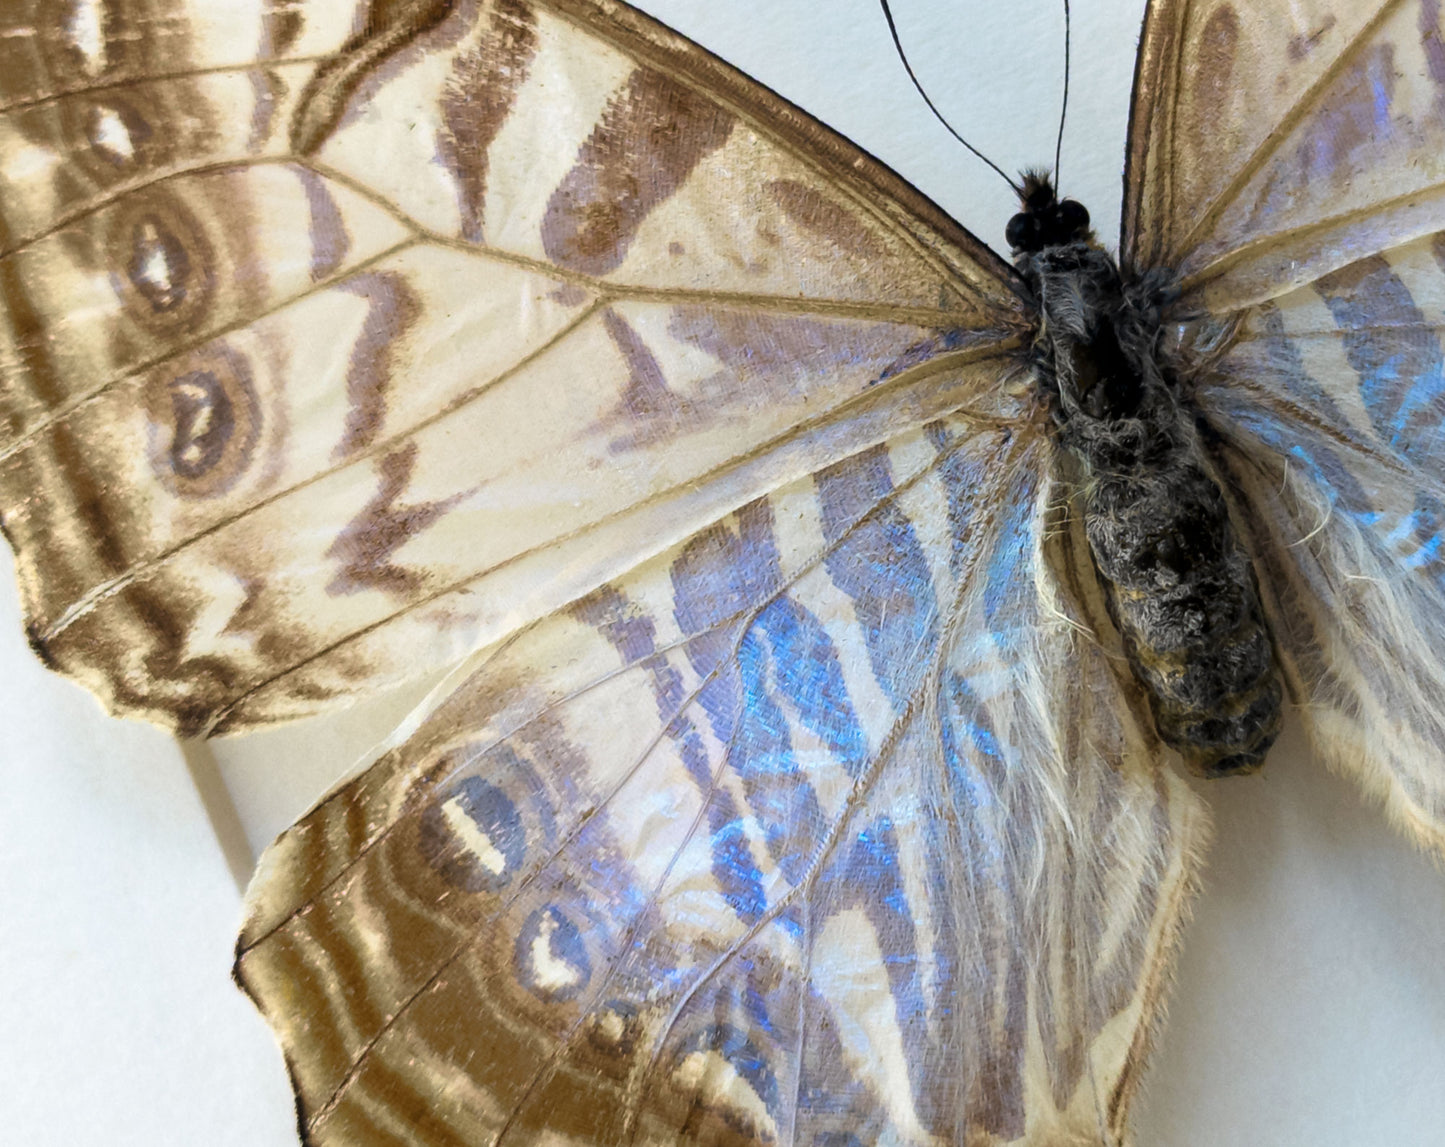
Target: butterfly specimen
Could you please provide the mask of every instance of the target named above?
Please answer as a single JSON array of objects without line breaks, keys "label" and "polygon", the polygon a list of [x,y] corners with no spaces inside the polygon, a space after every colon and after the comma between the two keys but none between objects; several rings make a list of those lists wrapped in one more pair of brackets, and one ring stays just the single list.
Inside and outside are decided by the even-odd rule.
[{"label": "butterfly specimen", "polygon": [[[7,13],[4,164],[6,433],[0,487],[36,648],[113,707],[193,734],[237,730],[321,711],[456,662],[448,682],[364,773],[329,796],[269,853],[253,891],[236,969],[286,1047],[308,1143],[1106,1143],[1121,1138],[1204,829],[1200,802],[1171,767],[1134,664],[1171,652],[1118,634],[1121,596],[1100,586],[1080,504],[1108,469],[1082,470],[1063,447],[1060,351],[1041,350],[1040,290],[884,169],[750,81],[623,6],[579,0],[385,5],[37,5]],[[1170,398],[1247,557],[1276,668],[1326,760],[1356,775],[1427,845],[1441,844],[1438,509],[1441,58],[1436,7],[1163,3],[1146,20],[1128,159],[1122,259]]]}]

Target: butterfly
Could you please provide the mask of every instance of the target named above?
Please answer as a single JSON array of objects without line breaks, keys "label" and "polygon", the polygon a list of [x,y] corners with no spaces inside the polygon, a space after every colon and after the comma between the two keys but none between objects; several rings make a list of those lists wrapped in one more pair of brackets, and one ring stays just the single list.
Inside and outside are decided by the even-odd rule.
[{"label": "butterfly", "polygon": [[[457,763],[445,777],[426,777],[427,784],[463,783],[479,779],[480,788],[477,783],[451,792],[445,799],[432,802],[432,808],[441,808],[444,811],[433,817],[431,830],[419,829],[419,842],[430,832],[431,846],[441,859],[433,861],[451,874],[450,890],[446,894],[453,902],[460,901],[464,893],[478,898],[489,894],[489,890],[467,887],[481,881],[484,885],[487,877],[481,874],[492,871],[493,876],[505,876],[509,867],[517,858],[507,851],[508,848],[516,849],[518,840],[530,840],[539,835],[545,837],[548,831],[557,832],[534,824],[526,824],[521,829],[509,827],[513,823],[509,818],[515,812],[520,817],[522,811],[514,794],[519,791],[527,791],[528,785],[534,784],[528,772],[529,762],[524,759],[515,764],[507,762],[506,768],[517,770],[511,776],[528,778],[520,783],[520,787],[511,789],[497,782],[508,781],[507,770],[494,764],[476,776],[466,776],[466,768]],[[734,1016],[713,1017],[706,1029],[707,1041],[692,1047],[686,1054],[681,1056],[679,1069],[670,1077],[673,1086],[682,1088],[685,1084],[694,1087],[691,1093],[683,1092],[684,1095],[693,1094],[696,1113],[698,1107],[696,1106],[696,1096],[705,1092],[708,1086],[716,1087],[718,1073],[731,1065],[731,1070],[743,1081],[737,1085],[736,1094],[746,1096],[749,1093],[766,1099],[768,1095],[782,1095],[776,1076],[770,1077],[756,1065],[750,1058],[757,1049],[740,1034],[744,1029]],[[596,932],[577,933],[581,937],[574,942],[571,932],[568,931],[569,915],[558,903],[524,917],[522,925],[505,933],[518,940],[518,948],[525,939],[530,945],[534,956],[536,953],[545,953],[548,959],[539,963],[535,959],[532,968],[548,971],[552,979],[547,982],[554,985],[560,984],[561,988],[554,987],[549,991],[534,992],[534,996],[563,994],[579,980],[585,979],[584,972],[591,969],[584,967],[584,959],[591,959],[587,956],[587,941],[605,934],[603,922],[595,923]],[[172,460],[178,463],[178,469],[183,475],[190,470],[196,470],[197,466],[187,463],[187,458],[200,459],[199,469],[205,471],[208,464],[214,467],[214,460],[209,458],[208,450],[219,439],[227,436],[211,433],[205,420],[213,418],[222,404],[206,390],[221,385],[217,380],[224,376],[224,371],[234,366],[233,360],[224,358],[217,362],[204,363],[185,376],[184,384],[177,389],[173,389],[167,397],[171,398],[170,411],[177,422],[190,428],[186,437],[186,449],[177,454],[174,447],[175,440],[171,442]],[[179,248],[166,246],[164,219],[129,220],[131,237],[140,236],[139,244],[148,259],[141,261],[134,277],[168,308],[185,303],[178,304],[174,301],[172,288],[173,288],[174,278],[168,277],[177,269],[179,257],[174,252]],[[741,666],[744,663],[746,654],[756,660],[747,663],[753,665],[755,672],[763,673],[765,680],[772,680],[774,682],[781,682],[779,675],[788,662],[786,642],[796,637],[796,631],[788,629],[784,623],[790,619],[776,617],[772,619],[773,629],[761,626],[757,629],[748,629],[745,638],[749,633],[767,642],[760,649],[755,644],[740,643],[733,656]],[[587,607],[601,612],[584,621],[593,631],[610,632],[615,636],[614,645],[642,639],[628,627],[634,626],[640,616],[644,620],[649,616],[647,609],[636,605],[639,597],[645,602],[645,595],[634,587],[624,603],[614,598],[585,599]],[[816,617],[821,615],[817,605],[799,609],[798,623],[803,633],[812,639],[808,654],[798,659],[797,664],[833,664],[819,652],[830,640],[835,646],[840,640],[829,633],[820,634],[817,629],[808,629],[808,616],[811,613]],[[605,1049],[609,1035],[615,1052],[619,1038],[625,1042],[630,1030],[627,1021],[635,1019],[625,1013],[620,1004],[604,1014],[607,1021],[596,1035]],[[388,561],[389,552],[384,549],[377,562],[375,553],[363,553],[361,557],[371,561],[371,566],[364,562],[359,567],[368,576],[381,579],[383,582],[400,578],[404,583],[406,573],[405,567]],[[419,524],[428,517],[429,514],[434,521],[441,521],[458,507],[456,505],[444,506],[445,498],[418,509],[415,506],[407,510],[411,518],[397,527],[422,532],[431,526]],[[1107,622],[1096,616],[1094,618],[1071,616],[1065,611],[1057,620],[1061,623],[1052,630],[1053,640],[1059,640],[1062,637],[1069,637],[1069,635],[1088,627],[1095,635],[1108,629]],[[817,710],[793,712],[786,724],[793,736],[792,738],[795,748],[799,743],[803,743],[803,750],[817,755],[820,752],[816,742],[799,742],[802,733],[811,731],[815,738],[822,735],[808,724],[808,712],[816,723],[819,719]],[[114,119],[100,122],[106,133],[99,137],[114,143],[116,140],[129,140],[135,142],[138,132],[133,126],[128,126],[125,119],[125,109],[113,109]],[[866,1116],[852,1110],[831,1113],[846,1130],[830,1130],[828,1134],[859,1134],[859,1129],[864,1129],[862,1141],[872,1141],[866,1128],[870,1126]],[[91,624],[87,619],[102,607],[97,604],[128,592],[129,586],[105,586],[104,590],[94,595],[94,601],[86,601],[87,612],[76,611],[77,620],[69,628]],[[377,463],[377,473],[372,484],[373,492],[384,493],[387,488],[405,485],[399,478],[399,471],[404,467],[404,458],[390,463],[392,471]],[[885,838],[869,838],[877,846],[876,854],[857,850],[865,845],[855,847],[856,863],[863,865],[870,858],[881,857],[878,863],[883,864],[890,856],[902,856],[901,845],[890,843]],[[961,443],[957,445],[950,438],[944,438],[940,444],[930,438],[926,445],[937,456],[959,460],[967,458],[965,447]],[[254,600],[259,600],[265,586],[256,587],[241,586],[238,606],[225,617],[229,627]],[[859,987],[855,999],[863,1001],[868,999],[900,998],[898,987],[880,988],[877,983]],[[920,349],[915,343],[907,344],[906,353],[920,357],[929,349],[940,356],[960,350],[959,358],[955,360],[966,365],[969,346],[945,346]],[[646,405],[651,399],[645,389],[636,397],[641,406],[629,408],[630,421],[637,422],[646,420],[638,417],[639,410],[642,415],[657,415],[657,408]],[[898,618],[893,621],[894,630],[890,630],[887,624],[885,624],[887,608],[878,605],[878,619],[868,632],[886,637],[890,635],[897,636]],[[657,652],[650,652],[638,663],[653,675],[663,674],[669,667]],[[1086,725],[1099,731],[1100,736],[1111,722],[1107,710],[1095,716],[1092,713],[1082,714],[1079,719]],[[329,1123],[334,1129],[347,1117],[345,1106],[332,1108],[319,1117],[318,1128]],[[835,1014],[847,1017],[853,1014],[846,1008],[847,994],[835,982],[829,1002],[839,1006]],[[1136,710],[1136,721],[1133,727],[1125,726],[1117,734],[1127,740],[1129,736],[1142,736],[1147,740],[1147,718],[1139,718]],[[820,702],[839,703],[838,686],[832,681],[824,681],[818,685]],[[992,743],[1002,743],[1006,745],[1007,737],[1004,742],[999,742],[997,731],[992,734],[992,742],[984,734],[987,730],[973,728],[974,739],[972,752],[985,752],[981,745],[986,746]],[[859,702],[855,698],[859,690],[866,688],[866,680],[861,685],[857,679],[847,678],[843,683],[855,713],[863,713],[857,708]],[[786,192],[774,187],[775,194],[798,207],[799,199],[787,199],[789,195],[796,197],[802,193],[793,184],[802,182],[801,180],[789,180]],[[569,815],[581,815],[583,812],[590,815],[578,830],[583,831],[587,825],[594,825],[596,822],[595,810],[587,808],[585,810],[572,803],[569,807]],[[918,911],[915,901],[908,898],[908,891],[900,887],[890,903],[907,905],[911,913]],[[898,938],[898,928],[903,927],[899,920],[893,920],[894,927],[887,929],[874,920],[868,925],[873,931]],[[617,319],[612,320],[612,329],[608,335],[614,345],[628,343],[628,337],[619,327]],[[875,657],[875,650],[857,647],[850,664],[863,664]],[[876,1046],[871,1040],[844,1046],[845,1061],[851,1062],[849,1057],[861,1054],[858,1049]],[[1032,475],[1037,482],[1040,475],[1048,475],[1047,465],[1019,467],[1019,475]],[[743,528],[744,523],[739,518],[731,537],[746,540],[757,541],[758,533],[749,534]],[[809,525],[826,536],[826,526],[805,522],[806,507],[800,509],[796,502],[790,503],[788,509],[799,510],[799,520],[804,522],[804,528]],[[904,378],[910,369],[916,369],[917,362],[907,359],[903,370],[877,381],[888,381],[892,385],[897,386],[893,381],[894,378]],[[1019,504],[1019,497],[996,492],[992,502],[1007,506]],[[1001,418],[995,413],[981,419],[976,410],[968,423],[972,426],[987,422],[990,417],[996,422],[1010,422],[1010,418]],[[854,872],[867,871],[875,879],[869,881],[870,888],[884,887],[883,883],[876,878],[886,871],[886,863],[882,869],[869,869],[865,867]],[[804,694],[802,686],[796,683],[782,690],[796,704]],[[1068,607],[1070,604],[1077,608],[1080,602],[1089,603],[1089,594],[1081,591],[1076,601],[1071,602],[1061,599],[1048,604]],[[849,528],[851,538],[865,534],[866,513]],[[835,323],[846,325],[842,320],[859,321],[858,317],[841,308],[834,310]],[[750,800],[756,813],[757,804],[766,803],[755,790],[738,799],[746,806]],[[926,487],[931,472],[928,469],[919,470],[920,477],[916,479],[916,484],[908,489],[920,490]],[[826,557],[822,559],[822,568],[829,573],[827,580],[836,583],[847,578],[841,572],[829,571]],[[905,1102],[910,1088],[904,1087],[898,1093],[884,1094],[891,1103]],[[975,628],[989,635],[996,644],[1002,632],[986,623]],[[898,653],[896,648],[886,657],[880,658],[886,664],[895,666],[906,660]],[[1029,633],[1049,632],[1049,628],[1037,617],[1030,621]],[[308,196],[307,203],[321,203],[324,204],[326,196],[307,187],[306,195]],[[948,428],[940,425],[938,418],[923,423],[935,436]],[[847,921],[850,912],[863,912],[866,915],[865,908],[837,910],[828,919],[835,919],[841,916]],[[1017,671],[1007,664],[993,670],[991,675],[1007,677]],[[663,409],[662,414],[675,422],[694,411],[680,412]],[[820,963],[813,966],[814,983],[823,983],[824,977],[821,975],[827,964]],[[743,568],[743,569],[755,569],[756,563],[743,560],[729,562],[729,568]],[[1005,587],[1016,584],[1017,580],[998,576],[989,584]],[[220,496],[211,490],[191,491],[191,497],[205,499]],[[780,860],[778,872],[781,872],[781,878],[775,872],[771,879],[788,882],[787,867]],[[817,222],[818,216],[806,210],[795,210],[794,216]],[[752,1064],[752,1076],[738,1076],[738,1063]],[[741,540],[730,543],[724,537],[709,535],[712,545],[741,544]],[[969,695],[962,689],[950,688],[949,697],[956,701]],[[243,425],[239,429],[239,441],[244,443],[254,432]],[[850,596],[855,611],[864,607],[864,595]],[[889,698],[879,699],[876,696],[872,701],[881,708],[878,711],[887,713]],[[1086,643],[1082,653],[1073,653],[1071,656],[1097,656],[1089,651],[1099,647]],[[1041,546],[1044,540],[1057,544],[1057,536],[1040,530]],[[749,783],[758,783],[758,777],[742,774],[741,783],[746,789]],[[985,1089],[989,1098],[1004,1095],[1006,1088]],[[766,344],[766,338],[750,337],[749,351],[755,350],[759,342]],[[888,594],[887,604],[894,607],[903,599],[898,594]],[[336,587],[333,596],[344,598],[349,596],[346,587]],[[809,929],[806,919],[792,925],[805,934]],[[880,671],[875,684],[887,685],[889,678]],[[456,847],[454,838],[464,837],[468,847],[460,849]],[[679,1013],[678,1021],[670,1030],[680,1031],[685,1014]],[[675,581],[678,567],[678,559],[672,559],[668,567],[673,571]],[[1122,1116],[1122,1104],[1110,1112],[1111,1119]],[[232,427],[226,442],[236,442],[238,432]],[[941,569],[935,580],[938,585],[948,584]],[[914,448],[922,452],[914,457],[928,457],[923,445],[915,443]],[[736,886],[731,891],[735,900],[742,902],[744,899]],[[775,513],[774,522],[769,531],[776,532],[783,528],[776,524],[780,519]],[[777,917],[782,920],[781,929],[789,926],[785,911]],[[757,1111],[750,1113],[754,1120],[761,1120],[768,1116]],[[974,543],[960,549],[966,548],[970,554],[982,548]],[[740,988],[742,1003],[755,1002]],[[1014,439],[1008,428],[995,428],[1000,437],[1007,431],[1010,434],[1010,442]],[[856,807],[853,797],[842,801],[845,807]],[[330,683],[310,684],[317,693]],[[553,1005],[567,1004],[570,1001],[560,998],[550,1000]],[[686,345],[696,348],[700,344],[696,335]],[[796,600],[796,595],[802,591],[791,591],[786,595],[787,600]],[[897,829],[897,823],[901,817],[894,815],[888,824]],[[973,855],[979,856],[988,853],[986,848],[973,850]],[[770,823],[762,813],[758,813],[763,828]],[[1119,687],[1123,692],[1129,689],[1126,677]],[[910,523],[919,517],[910,512],[905,515]],[[940,520],[949,521],[949,509],[945,509]],[[294,847],[304,832],[290,838]],[[846,244],[840,243],[836,234],[830,238],[846,250]],[[417,848],[424,852],[430,846],[418,842]],[[645,301],[640,294],[630,299],[631,302]],[[775,850],[770,842],[763,853],[772,853]],[[719,1135],[727,1134],[731,1123],[718,1132]],[[1177,803],[1186,805],[1188,804],[1188,798],[1182,796]],[[949,612],[941,607],[936,610],[941,617]],[[726,839],[726,832],[715,832],[714,836]],[[1064,566],[1068,565],[1067,557],[1056,559]],[[332,1130],[333,1135],[346,1135],[344,1130]],[[496,674],[496,661],[490,662],[493,668],[487,671]],[[732,1112],[738,1120],[748,1113]],[[1073,650],[1075,648],[1071,639],[1064,647]],[[1059,704],[1068,705],[1067,697],[1058,699]],[[525,631],[535,635],[544,627]],[[311,916],[320,914],[315,910],[308,909],[307,914]],[[776,818],[771,822],[773,829],[778,827],[779,821]],[[917,927],[921,918],[912,919],[912,926]],[[338,67],[333,74],[342,74],[346,70]],[[426,813],[418,812],[418,820],[424,820]],[[568,615],[574,624],[579,620],[574,615]],[[835,659],[841,667],[845,660],[840,657]],[[356,1084],[347,1085],[354,1095]],[[738,1002],[730,997],[725,1003],[732,1004]],[[681,607],[674,604],[673,611],[675,615]],[[748,990],[751,991],[757,986],[749,982]],[[1117,726],[1123,718],[1112,718]],[[532,988],[540,988],[540,982],[534,982]],[[870,1017],[875,1024],[879,1019],[876,1015]],[[153,455],[150,457],[149,462],[155,468]],[[1167,778],[1158,783],[1172,784]],[[318,227],[319,233],[325,233],[325,227]],[[827,951],[814,945],[814,951]],[[1184,790],[1176,788],[1171,792],[1182,793]],[[835,565],[847,565],[842,561],[835,561]],[[847,456],[857,458],[858,451]],[[224,451],[221,452],[221,461],[225,462]],[[1301,531],[1298,536],[1302,538],[1307,531]],[[1014,549],[1015,559],[1021,551]],[[679,672],[685,671],[688,668],[684,664]],[[1310,519],[1312,530],[1316,519]],[[841,751],[831,745],[830,751]],[[1004,1025],[1006,1031],[1017,1031]],[[773,1085],[770,1091],[769,1078],[772,1078]],[[634,444],[634,449],[647,443]],[[967,746],[962,750],[966,754],[970,751]],[[821,576],[813,584],[821,584]],[[364,502],[364,506],[371,506],[371,501]],[[961,629],[966,628],[961,622],[957,623]],[[277,85],[280,90],[285,88],[284,84]],[[867,646],[870,643],[865,639],[862,645]],[[903,861],[897,861],[902,871]],[[758,1022],[756,1016],[752,1016],[752,1022]],[[894,1065],[897,1066],[898,1057],[894,1057]],[[905,804],[898,804],[895,807],[901,809]],[[268,478],[275,479],[274,473],[267,476]],[[314,838],[318,833],[314,830],[311,833]],[[935,969],[935,976],[943,974]],[[888,458],[893,458],[891,447]],[[89,610],[92,605],[96,605],[96,610]],[[763,664],[763,669],[757,669],[758,664]],[[905,193],[900,189],[899,196],[902,197]],[[153,672],[148,666],[146,674]],[[726,829],[732,822],[723,824]],[[1412,515],[1418,507],[1411,508]],[[236,586],[226,587],[236,591]],[[341,1110],[341,1115],[331,1113]],[[861,842],[865,838],[861,835],[858,838]],[[499,847],[499,840],[506,847]],[[924,1045],[927,1045],[927,1038],[923,1038]],[[344,83],[344,77],[336,83]],[[775,489],[788,489],[788,487],[777,487]],[[237,629],[243,629],[243,625],[237,625]],[[1050,1070],[1058,1070],[1055,1064]],[[315,1131],[317,1135],[322,1135],[322,1131]],[[819,566],[808,567],[811,571]],[[1003,587],[997,591],[1004,594]],[[955,643],[950,648],[959,648]],[[1086,942],[1085,947],[1094,947]],[[806,207],[811,201],[804,201]],[[733,906],[740,913],[743,910]],[[776,683],[774,688],[782,688]],[[661,687],[654,685],[655,691]],[[1300,478],[1292,479],[1299,483]],[[171,238],[175,237],[173,228]],[[771,492],[769,502],[774,496]],[[989,607],[984,603],[984,608],[987,610]],[[985,710],[989,711],[987,705],[984,705]],[[685,251],[676,257],[682,257]],[[1097,1125],[1097,1119],[1091,1125]],[[747,1134],[734,1131],[735,1134]],[[892,565],[891,561],[883,564]],[[426,726],[422,726],[422,731],[425,731]],[[320,104],[324,104],[324,100],[319,101]],[[1230,337],[1237,337],[1237,335],[1231,335]],[[914,944],[914,948],[917,948],[917,944]]]}]

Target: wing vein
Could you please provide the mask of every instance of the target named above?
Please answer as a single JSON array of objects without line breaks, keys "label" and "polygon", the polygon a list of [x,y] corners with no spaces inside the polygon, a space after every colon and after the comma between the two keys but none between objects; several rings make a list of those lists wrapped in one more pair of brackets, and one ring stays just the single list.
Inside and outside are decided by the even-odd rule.
[{"label": "wing vein", "polygon": [[275,315],[296,303],[343,284],[390,258],[417,246],[415,238],[398,243],[333,276],[251,315],[208,331],[202,335],[176,344],[166,352],[141,361],[62,406],[48,411],[27,428],[24,434],[8,445],[0,448],[0,464],[32,447],[44,433],[91,404],[100,400],[115,388],[136,379],[159,366],[169,363],[217,340],[249,327],[259,320]]},{"label": "wing vein", "polygon": [[[857,406],[877,399],[879,387],[861,392],[816,418],[799,423],[746,453],[724,461],[706,473],[687,480],[682,486],[671,488],[632,503],[573,530],[516,554],[486,570],[476,572],[440,587],[397,610],[342,637],[280,671],[252,684],[216,714],[210,727],[221,725],[229,714],[254,694],[347,645],[476,581],[518,563],[548,547],[566,543],[610,523],[676,495],[679,489],[694,487],[800,440]],[[962,352],[939,357],[887,380],[889,385],[923,381],[956,366],[977,364],[995,357],[996,346],[985,353]],[[930,419],[947,415],[968,417],[979,429],[1000,428],[1011,424],[985,415],[972,415],[959,405],[933,412]],[[667,544],[667,538],[657,538],[656,550],[635,553],[633,567],[652,556]],[[138,575],[130,570],[108,590],[107,596],[120,590]],[[712,520],[736,508],[735,504],[719,511]]]},{"label": "wing vein", "polygon": [[[401,225],[425,238],[428,243],[484,257],[619,299],[684,303],[710,302],[774,310],[784,313],[833,315],[932,326],[955,326],[962,317],[944,308],[861,302],[853,300],[696,288],[657,287],[621,282],[582,273],[549,261],[492,246],[481,245],[435,231],[399,209],[395,204],[355,177],[308,157],[289,160],[345,187],[393,217]],[[1000,336],[1013,333],[1008,312],[998,311]],[[976,326],[969,328],[986,335],[995,329]]]},{"label": "wing vein", "polygon": [[[1445,182],[1439,182],[1397,195],[1383,198],[1353,210],[1319,218],[1309,223],[1275,232],[1230,249],[1179,282],[1179,291],[1187,293],[1225,274],[1233,267],[1249,259],[1257,249],[1278,246],[1283,242],[1328,233],[1344,225],[1376,216],[1396,207],[1412,205],[1422,197],[1445,188]],[[1414,236],[1400,238],[1391,246],[1370,253],[1377,254],[1414,241]],[[1238,305],[1237,310],[1244,310],[1258,304],[1251,302]],[[1287,281],[1279,290],[1293,289]],[[1292,330],[1291,337],[1298,337]],[[1364,327],[1356,329],[1379,329]]]},{"label": "wing vein", "polygon": [[488,390],[506,381],[567,337],[601,308],[603,302],[597,301],[582,310],[574,319],[520,360],[495,377],[464,392],[438,411],[393,436],[373,443],[332,466],[222,518],[149,559],[94,587],[68,607],[42,634],[42,640],[51,641],[102,600],[113,595],[199,542],[247,516],[370,458],[384,454],[402,441],[449,417]]},{"label": "wing vein", "polygon": [[[741,610],[665,648],[674,649],[740,619],[729,655],[717,664],[680,703],[623,774],[598,803],[593,815],[605,809],[663,740],[669,728],[690,709],[704,688],[736,660],[738,649],[756,618],[806,575],[815,569],[879,512],[938,469],[948,455],[942,451],[923,468],[875,502],[862,515],[751,608]],[[412,1003],[479,942],[479,937],[470,937],[457,946],[425,981],[398,1005],[393,1015],[366,1041],[353,1064],[326,1103],[318,1109],[312,1124],[337,1106],[350,1084],[361,1072],[368,1052],[383,1038]],[[322,887],[259,938],[246,946],[249,952],[303,912],[337,883],[347,879],[363,858],[407,817],[417,814],[414,807],[389,823]],[[575,825],[539,865],[520,881],[502,904],[501,915],[546,872],[593,818],[586,818]],[[640,671],[658,653],[654,649],[633,662],[579,689],[572,696],[579,696],[625,673]],[[548,704],[496,743],[509,739],[560,706],[568,697]],[[436,782],[442,786],[466,766],[460,765]],[[786,894],[791,899],[801,883]],[[662,1029],[664,1037],[671,1020]]]},{"label": "wing vein", "polygon": [[[894,757],[899,743],[917,716],[920,697],[925,695],[961,622],[960,604],[971,583],[971,573],[980,560],[979,546],[969,548],[956,579],[957,587],[951,608],[945,613],[945,632],[940,635],[934,659],[892,724],[874,758],[855,782],[845,803],[845,810],[829,827],[816,847],[799,882],[782,894],[743,935],[732,942],[681,994],[655,1040],[649,1060],[648,1073],[656,1066],[666,1039],[693,998],[708,983],[759,934],[781,916],[799,896],[811,895],[824,864],[831,855],[854,812]],[[965,446],[967,439],[952,443],[949,450],[940,452],[925,473],[941,466],[947,458]],[[1011,473],[1011,466],[1001,465],[990,469],[996,485]]]},{"label": "wing vein", "polygon": [[0,105],[0,117],[12,112],[30,110],[77,97],[87,97],[114,91],[123,91],[143,86],[216,75],[242,74],[257,71],[267,71],[290,66],[306,66],[326,63],[341,57],[345,53],[331,53],[318,55],[287,57],[273,57],[231,64],[153,73],[105,82],[68,88],[41,96],[31,97]]},{"label": "wing vein", "polygon": [[1260,172],[1294,129],[1302,122],[1320,97],[1352,61],[1355,54],[1389,18],[1402,0],[1385,0],[1376,12],[1341,50],[1338,56],[1294,102],[1256,149],[1236,171],[1232,179],[1203,212],[1197,215],[1194,222],[1176,248],[1176,253],[1191,251],[1254,176]]}]

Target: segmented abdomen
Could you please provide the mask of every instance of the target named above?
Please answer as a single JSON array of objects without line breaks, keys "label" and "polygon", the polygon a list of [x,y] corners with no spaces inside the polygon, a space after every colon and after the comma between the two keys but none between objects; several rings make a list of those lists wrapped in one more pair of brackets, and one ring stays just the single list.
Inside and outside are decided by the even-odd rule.
[{"label": "segmented abdomen", "polygon": [[1282,692],[1269,635],[1263,618],[1252,565],[1235,538],[1221,490],[1184,447],[1161,466],[1144,473],[1106,475],[1096,471],[1085,495],[1085,523],[1092,553],[1134,672],[1150,693],[1157,730],[1197,772],[1212,776],[1250,771],[1261,765],[1280,728]]}]

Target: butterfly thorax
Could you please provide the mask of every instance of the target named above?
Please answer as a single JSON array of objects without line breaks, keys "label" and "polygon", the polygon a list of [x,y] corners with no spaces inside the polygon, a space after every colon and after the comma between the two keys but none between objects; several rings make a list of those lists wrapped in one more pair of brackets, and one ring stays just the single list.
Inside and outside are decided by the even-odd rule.
[{"label": "butterfly thorax", "polygon": [[1093,560],[1134,674],[1149,693],[1158,732],[1198,772],[1217,776],[1258,768],[1279,730],[1282,694],[1273,651],[1261,608],[1252,564],[1235,537],[1224,498],[1205,461],[1193,411],[1159,345],[1168,284],[1156,275],[1131,283],[1089,232],[1087,211],[1070,201],[1057,202],[1046,180],[1025,180],[1024,209],[1009,225],[1017,266],[1032,294],[1038,320],[1033,352],[1038,386],[1052,404],[1059,443],[1083,465],[1079,500]]}]

